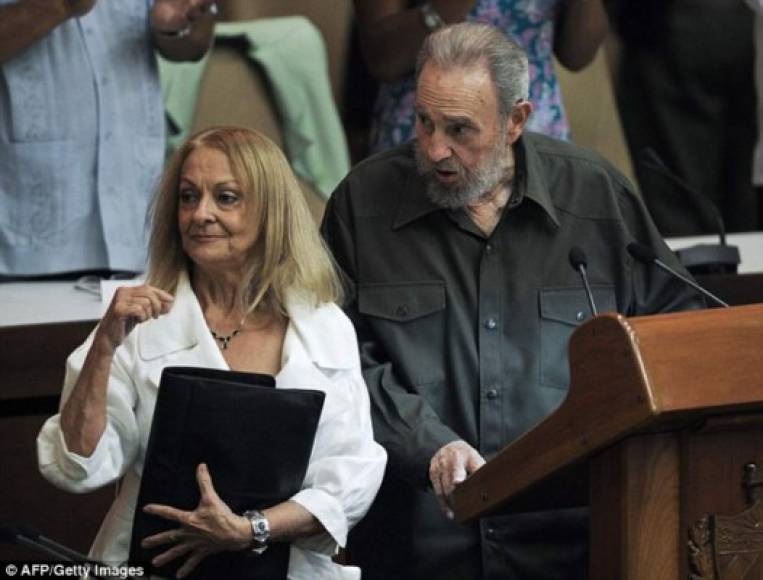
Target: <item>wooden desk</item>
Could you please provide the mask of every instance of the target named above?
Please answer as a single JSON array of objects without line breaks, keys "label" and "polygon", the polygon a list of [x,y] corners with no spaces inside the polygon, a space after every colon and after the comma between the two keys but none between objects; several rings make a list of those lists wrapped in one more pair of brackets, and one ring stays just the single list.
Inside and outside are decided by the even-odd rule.
[{"label": "wooden desk", "polygon": [[[114,497],[115,487],[111,486],[92,494],[76,495],[59,490],[42,478],[37,467],[35,440],[44,420],[56,412],[63,380],[65,359],[86,337],[94,327],[101,310],[100,300],[95,296],[74,290],[72,282],[46,282],[35,284],[0,283],[0,346],[0,454],[3,459],[2,478],[0,482],[0,524],[28,524],[45,535],[78,551],[87,552],[101,521]],[[33,560],[46,559],[39,554],[16,546],[0,544],[0,560],[28,559]]]}]

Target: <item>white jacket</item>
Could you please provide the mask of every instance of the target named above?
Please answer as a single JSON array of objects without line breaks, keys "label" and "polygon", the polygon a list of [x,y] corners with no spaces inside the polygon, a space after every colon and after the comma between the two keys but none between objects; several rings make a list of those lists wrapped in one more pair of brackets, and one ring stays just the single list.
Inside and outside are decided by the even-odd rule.
[{"label": "white jacket", "polygon": [[[314,308],[295,299],[286,301],[289,322],[283,345],[282,367],[276,378],[276,388],[316,388],[327,393],[303,489],[291,498],[313,514],[328,532],[293,542],[290,553],[289,579],[359,578],[358,569],[338,566],[330,560],[339,545],[344,547],[349,529],[366,514],[381,482],[387,455],[373,439],[367,391],[361,375],[356,338],[351,323],[337,306],[330,304]],[[47,419],[37,439],[38,460],[41,473],[58,487],[77,493],[85,493],[125,477],[119,494],[109,511],[91,549],[91,557],[113,564],[127,560],[133,515],[162,368],[174,365],[229,369],[209,330],[196,297],[185,275],[180,280],[170,313],[138,325],[116,351],[109,381],[107,400],[108,424],[92,456],[84,457],[68,451],[60,427],[60,414]],[[62,405],[73,389],[94,335],[69,356],[62,396]]]}]

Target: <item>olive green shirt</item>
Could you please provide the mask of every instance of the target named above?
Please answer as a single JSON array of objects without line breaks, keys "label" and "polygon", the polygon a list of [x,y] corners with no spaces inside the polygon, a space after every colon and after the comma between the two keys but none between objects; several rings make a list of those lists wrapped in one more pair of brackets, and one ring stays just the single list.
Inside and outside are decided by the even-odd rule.
[{"label": "olive green shirt", "polygon": [[[420,503],[426,501],[429,461],[438,448],[458,438],[467,441],[487,459],[553,411],[565,397],[569,379],[566,345],[573,330],[592,315],[580,276],[569,264],[569,250],[576,245],[587,254],[588,274],[598,312],[616,311],[630,316],[699,307],[701,303],[694,292],[659,271],[634,262],[625,249],[634,240],[653,248],[662,260],[682,271],[656,230],[644,206],[625,179],[597,155],[566,143],[526,132],[515,147],[517,168],[512,197],[492,235],[485,236],[464,212],[440,209],[427,199],[423,179],[416,172],[412,142],[375,156],[359,164],[336,189],[327,207],[322,232],[347,279],[348,297],[346,311],[356,326],[364,374],[372,400],[375,437],[389,452],[387,487],[406,482]],[[454,567],[442,564],[461,543],[448,544],[423,524],[426,518],[414,504],[398,504],[401,516],[426,529],[411,540],[422,549],[406,548],[420,576],[447,578]],[[497,531],[485,522],[465,533],[463,525],[451,532],[478,535],[462,545],[481,546],[486,577],[494,559],[484,551]],[[494,573],[505,578],[535,578],[520,566],[514,572],[498,568]],[[548,577],[562,577],[550,563]],[[391,498],[383,489],[377,504]],[[441,518],[445,536],[447,526],[458,526]]]}]

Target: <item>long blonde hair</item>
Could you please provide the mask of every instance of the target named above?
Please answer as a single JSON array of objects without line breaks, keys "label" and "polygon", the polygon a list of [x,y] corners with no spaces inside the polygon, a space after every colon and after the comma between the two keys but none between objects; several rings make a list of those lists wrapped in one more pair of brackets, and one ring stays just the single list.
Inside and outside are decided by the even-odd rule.
[{"label": "long blonde hair", "polygon": [[283,153],[271,140],[256,131],[235,127],[214,127],[200,132],[190,138],[171,158],[164,173],[151,209],[151,232],[149,246],[148,283],[174,293],[182,270],[192,271],[193,265],[183,251],[178,223],[179,183],[183,165],[193,151],[203,148],[216,149],[227,156],[232,172],[251,208],[252,224],[257,234],[244,277],[243,311],[285,315],[285,298],[288,290],[315,304],[340,301],[342,290],[332,259],[321,238],[298,183]]}]

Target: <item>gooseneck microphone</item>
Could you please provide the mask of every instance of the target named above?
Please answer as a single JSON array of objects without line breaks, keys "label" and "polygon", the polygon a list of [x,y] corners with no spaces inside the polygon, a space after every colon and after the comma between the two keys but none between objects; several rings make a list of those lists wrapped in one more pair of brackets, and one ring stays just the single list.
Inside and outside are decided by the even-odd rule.
[{"label": "gooseneck microphone", "polygon": [[689,278],[681,274],[660,260],[651,248],[635,242],[630,242],[627,247],[627,252],[638,261],[647,265],[654,264],[675,278],[677,278],[717,304],[723,307],[729,307],[729,304],[699,285]]},{"label": "gooseneck microphone", "polygon": [[[38,530],[26,525],[18,525],[0,524],[0,543],[7,543],[19,545],[36,550],[57,561],[80,565],[85,569],[85,576],[92,578],[111,578],[117,576],[129,580],[134,580],[136,577],[134,572],[124,573],[125,566],[120,566],[115,569],[113,565],[91,560],[86,556],[42,535]],[[132,568],[127,566],[128,571]]]},{"label": "gooseneck microphone", "polygon": [[88,562],[87,558],[83,555],[68,548],[42,535],[35,529],[29,526],[23,525],[0,525],[0,543],[10,543],[20,545],[38,550],[57,560],[69,562]]},{"label": "gooseneck microphone", "polygon": [[569,252],[569,261],[573,269],[579,272],[583,282],[586,294],[592,314],[595,316],[598,314],[590,287],[588,281],[586,270],[587,264],[587,259],[585,254],[582,249],[574,245]]}]

